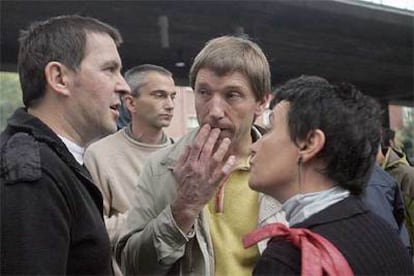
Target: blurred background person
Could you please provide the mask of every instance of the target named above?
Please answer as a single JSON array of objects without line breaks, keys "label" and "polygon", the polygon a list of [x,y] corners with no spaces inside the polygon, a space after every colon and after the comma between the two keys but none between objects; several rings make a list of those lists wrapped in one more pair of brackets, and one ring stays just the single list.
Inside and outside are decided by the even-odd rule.
[{"label": "blurred background person", "polygon": [[406,226],[405,219],[406,210],[401,190],[395,179],[385,171],[376,163],[375,164],[373,170],[366,186],[361,195],[363,201],[371,211],[381,217],[386,221],[387,221],[392,228],[398,235],[410,254],[412,256],[412,245],[411,245],[409,233]]},{"label": "blurred background person", "polygon": [[381,167],[383,169],[391,175],[396,181],[401,191],[405,208],[405,225],[408,231],[410,237],[411,249],[414,245],[414,168],[410,163],[407,157],[402,149],[396,146],[395,139],[395,131],[388,128],[382,128],[381,135],[381,145],[377,155],[377,161]]}]

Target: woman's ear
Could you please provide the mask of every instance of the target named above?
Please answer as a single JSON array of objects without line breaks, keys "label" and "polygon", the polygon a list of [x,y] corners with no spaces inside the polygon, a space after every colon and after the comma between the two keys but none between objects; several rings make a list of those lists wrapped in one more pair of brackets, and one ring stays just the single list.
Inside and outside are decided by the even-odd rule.
[{"label": "woman's ear", "polygon": [[302,141],[299,145],[299,153],[302,162],[305,162],[312,159],[313,158],[322,150],[325,144],[326,137],[323,131],[319,129],[318,129],[311,131],[308,135],[305,141]]},{"label": "woman's ear", "polygon": [[52,61],[47,64],[44,70],[45,74],[46,84],[46,86],[48,86],[55,92],[62,95],[70,95],[70,90],[68,86],[69,82],[69,71],[66,66],[59,62]]}]

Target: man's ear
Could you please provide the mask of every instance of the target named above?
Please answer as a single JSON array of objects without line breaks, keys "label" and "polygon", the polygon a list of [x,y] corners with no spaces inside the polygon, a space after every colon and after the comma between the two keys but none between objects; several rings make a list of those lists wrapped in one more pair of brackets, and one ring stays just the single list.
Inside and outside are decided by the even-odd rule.
[{"label": "man's ear", "polygon": [[323,148],[325,144],[326,139],[325,135],[323,131],[319,129],[317,129],[310,132],[307,137],[306,140],[299,143],[299,154],[301,158],[302,161],[305,162],[315,157]]},{"label": "man's ear", "polygon": [[135,113],[136,111],[136,104],[135,99],[132,95],[128,94],[127,94],[123,96],[123,100],[125,105],[127,109],[130,113]]},{"label": "man's ear", "polygon": [[62,95],[66,95],[66,96],[70,95],[70,91],[68,86],[69,82],[69,75],[70,71],[66,66],[59,62],[53,61],[47,64],[44,70],[45,70],[46,86],[48,86],[55,92]]},{"label": "man's ear", "polygon": [[267,106],[269,102],[271,97],[270,93],[266,93],[257,103],[256,109],[255,112],[255,116],[258,117],[263,114],[263,113]]}]

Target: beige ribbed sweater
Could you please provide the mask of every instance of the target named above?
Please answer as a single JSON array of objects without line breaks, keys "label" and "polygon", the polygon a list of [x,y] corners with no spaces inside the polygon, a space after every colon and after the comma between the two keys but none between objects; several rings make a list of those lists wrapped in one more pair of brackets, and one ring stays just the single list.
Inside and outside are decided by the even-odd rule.
[{"label": "beige ribbed sweater", "polygon": [[105,222],[112,245],[118,239],[120,228],[126,218],[125,214],[128,209],[136,191],[135,186],[137,183],[138,176],[141,172],[144,163],[151,153],[167,147],[171,144],[170,139],[165,138],[163,144],[146,144],[139,142],[130,136],[128,134],[127,128],[124,128],[119,131],[100,140],[90,145],[87,149],[84,156],[84,162],[90,173],[95,183],[102,192],[104,204],[104,214]]}]

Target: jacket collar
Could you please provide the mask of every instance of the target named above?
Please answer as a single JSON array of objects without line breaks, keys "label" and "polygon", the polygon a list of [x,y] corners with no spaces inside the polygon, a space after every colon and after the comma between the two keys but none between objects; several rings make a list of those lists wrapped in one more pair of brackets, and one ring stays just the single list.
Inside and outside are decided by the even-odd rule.
[{"label": "jacket collar", "polygon": [[408,161],[406,161],[406,157],[404,153],[403,152],[398,150],[391,147],[389,147],[386,153],[382,166],[383,169],[391,169],[398,166],[402,164],[409,165]]},{"label": "jacket collar", "polygon": [[84,177],[85,171],[79,163],[78,163],[62,141],[57,135],[57,134],[38,118],[28,113],[26,108],[18,108],[8,120],[8,125],[13,133],[18,132],[24,132],[29,134],[33,136],[37,141],[42,142],[48,145],[53,151],[57,153],[60,158],[69,166],[76,170],[76,171],[81,172]]},{"label": "jacket collar", "polygon": [[58,155],[75,174],[79,177],[86,188],[91,194],[94,201],[101,214],[103,209],[102,196],[98,189],[93,183],[93,181],[89,173],[85,167],[80,165],[69,151],[62,141],[49,127],[36,117],[28,113],[25,108],[18,108],[8,120],[8,131],[10,131],[11,135],[18,132],[24,132],[34,137],[36,141],[47,144],[48,147]]},{"label": "jacket collar", "polygon": [[334,204],[319,212],[313,215],[309,218],[302,222],[292,226],[296,228],[311,228],[315,226],[330,223],[336,221],[342,220],[356,215],[368,212],[367,206],[363,203],[359,197],[354,195],[350,195],[350,196],[343,200]]}]

